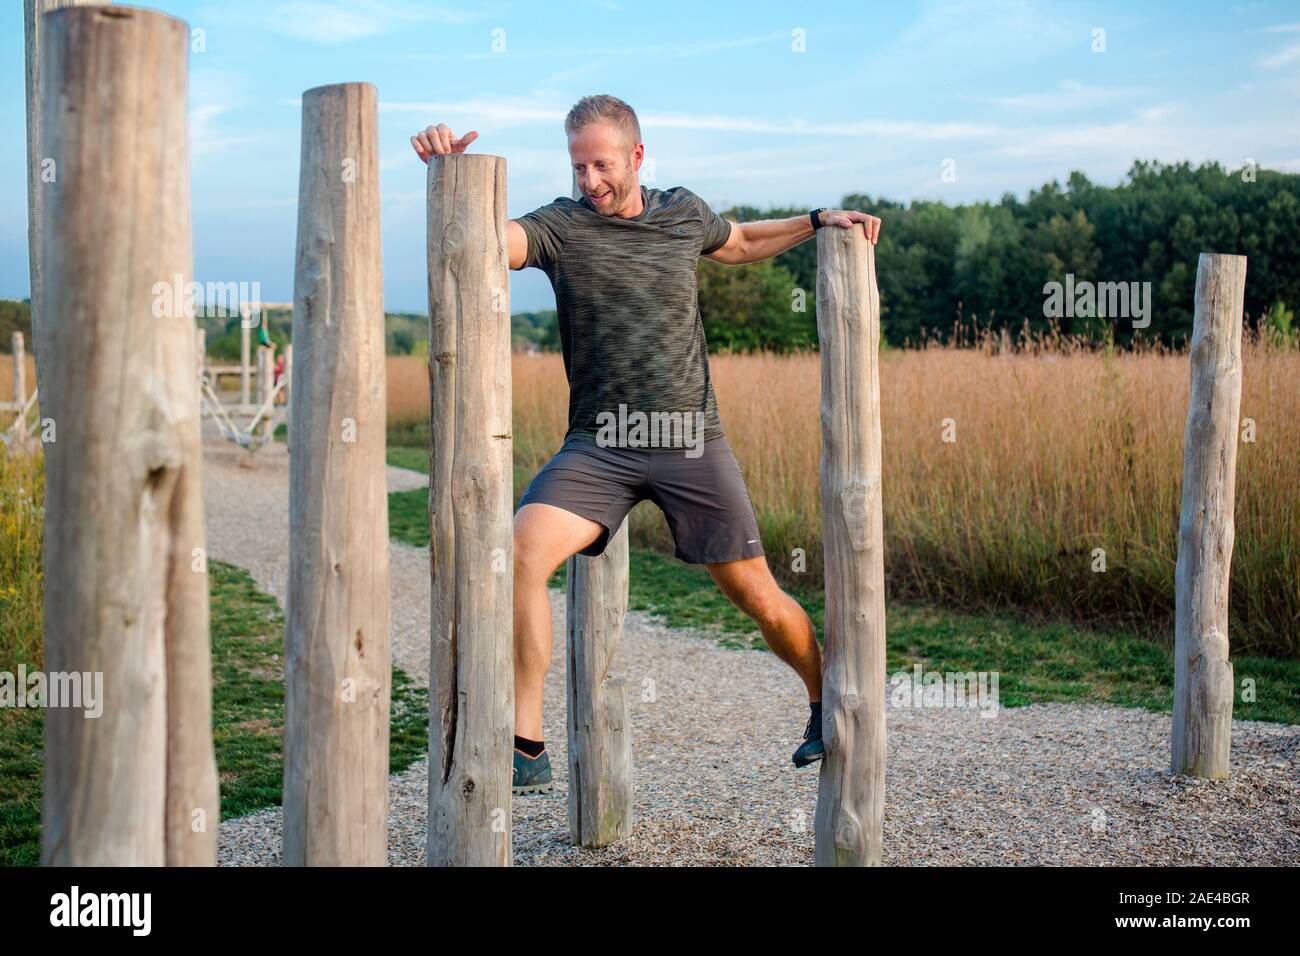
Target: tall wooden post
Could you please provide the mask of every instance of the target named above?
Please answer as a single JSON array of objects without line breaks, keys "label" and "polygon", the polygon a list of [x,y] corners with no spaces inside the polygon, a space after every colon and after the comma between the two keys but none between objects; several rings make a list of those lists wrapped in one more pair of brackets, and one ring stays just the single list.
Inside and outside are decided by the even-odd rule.
[{"label": "tall wooden post", "polygon": [[201,385],[206,368],[206,330],[202,328],[197,328],[195,336],[196,368],[196,375]]},{"label": "tall wooden post", "polygon": [[58,169],[46,162],[50,155],[42,146],[41,37],[43,15],[54,10],[74,6],[107,6],[112,0],[24,0],[24,17],[26,60],[26,105],[29,280],[33,342],[36,353],[36,373],[38,392],[43,394],[40,384],[43,378],[40,355],[41,334],[39,329],[42,313],[42,259],[43,189],[57,180]]},{"label": "tall wooden post", "polygon": [[510,323],[507,249],[505,159],[485,154],[434,155],[429,164],[427,237],[430,322],[429,368],[431,409],[430,508],[432,598],[430,679],[428,865],[510,865],[514,688],[512,639],[513,501]]},{"label": "tall wooden post", "polygon": [[386,485],[386,400],[378,166],[377,91],[371,84],[351,83],[314,88],[303,93],[297,244],[292,339],[298,347],[290,460],[289,586],[286,625],[286,711],[284,769],[284,864],[289,865],[387,865],[389,735],[391,680],[388,523]]},{"label": "tall wooden post", "polygon": [[821,360],[823,442],[820,468],[825,564],[825,647],[823,667],[823,729],[826,752],[820,772],[815,828],[815,859],[818,866],[879,865],[885,780],[885,639],[879,378],[879,303],[873,247],[860,227],[823,226],[817,233],[818,272],[817,313]]},{"label": "tall wooden post", "polygon": [[1193,334],[1190,346],[1191,377],[1189,406],[1184,443],[1184,468],[1176,575],[1175,684],[1173,705],[1172,772],[1216,779],[1228,778],[1234,686],[1233,667],[1229,657],[1230,566],[1234,540],[1234,494],[1242,373],[1241,343],[1246,256],[1202,254],[1198,261]]},{"label": "tall wooden post", "polygon": [[47,672],[81,675],[83,693],[97,674],[102,715],[89,720],[85,707],[48,707],[45,712],[45,783],[43,795],[42,861],[43,865],[213,865],[219,813],[212,731],[205,533],[200,486],[199,403],[194,371],[194,318],[181,304],[192,268],[187,109],[189,35],[186,23],[150,10],[111,7],[69,9],[47,14],[42,23],[43,148],[58,168],[57,180],[44,186],[42,321],[36,325],[47,387],[41,389],[43,417],[54,420],[54,440],[46,443],[47,495],[44,531],[44,647]]},{"label": "tall wooden post", "polygon": [[[259,409],[265,406],[271,398],[273,387],[273,364],[272,360],[273,350],[267,347],[259,347],[257,362],[257,404]],[[269,407],[257,427],[257,434],[261,437],[269,436],[271,429],[271,424],[274,414],[274,407]]]},{"label": "tall wooden post", "polygon": [[633,823],[631,744],[626,680],[609,678],[610,667],[619,641],[627,607],[628,581],[628,540],[626,521],[599,557],[574,556],[568,563],[566,614],[567,648],[566,687],[570,779],[568,813],[571,844],[592,847],[604,846],[630,834]]},{"label": "tall wooden post", "polygon": [[251,312],[246,304],[240,303],[240,404],[247,407],[251,401],[251,329],[248,323],[251,321]]},{"label": "tall wooden post", "polygon": [[[609,675],[628,606],[629,570],[629,532],[626,518],[599,557],[575,554],[566,563],[566,677],[569,780],[568,813],[571,844],[590,847],[604,846],[630,834],[633,824],[633,764],[626,681]],[[576,174],[572,178],[572,198],[582,198]]]},{"label": "tall wooden post", "polygon": [[282,372],[283,387],[281,400],[285,407],[285,421],[287,428],[291,428],[292,416],[292,393],[293,355],[292,343],[287,343],[284,348],[284,366]]},{"label": "tall wooden post", "polygon": [[25,351],[25,345],[23,333],[19,331],[13,331],[11,338],[11,346],[13,369],[12,384],[13,400],[20,410],[24,407],[27,397]]},{"label": "tall wooden post", "polygon": [[29,437],[26,421],[26,413],[27,393],[25,343],[23,333],[15,330],[11,336],[12,380],[12,391],[16,415],[12,421],[6,416],[0,423],[0,432],[13,424],[12,440],[16,448],[29,448]]}]

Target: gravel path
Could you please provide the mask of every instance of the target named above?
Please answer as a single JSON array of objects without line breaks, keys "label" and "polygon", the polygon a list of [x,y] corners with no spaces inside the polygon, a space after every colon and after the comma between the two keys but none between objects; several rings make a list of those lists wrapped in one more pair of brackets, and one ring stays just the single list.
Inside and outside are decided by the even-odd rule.
[{"label": "gravel path", "polygon": [[[1000,710],[994,718],[957,708],[890,708],[883,859],[889,865],[1173,865],[1283,865],[1300,863],[1300,727],[1235,721],[1231,779],[1215,783],[1173,777],[1168,770],[1171,717],[1133,709],[1056,703]],[[513,811],[516,865],[811,865],[818,768],[795,769],[788,761],[806,721],[807,707],[800,682],[772,654],[721,648],[706,634],[668,628],[639,612],[629,612],[615,668],[639,693],[629,692],[636,773],[636,818],[632,837],[602,850],[575,849],[567,844],[567,764],[564,721],[563,592],[551,590],[556,650],[546,687],[545,734],[556,778],[555,793],[516,798]],[[287,573],[287,454],[278,443],[258,452],[254,468],[241,467],[242,450],[211,437],[204,446],[209,553],[248,570],[261,588],[284,602]],[[393,542],[391,553],[393,661],[423,686],[427,682],[428,551]],[[422,760],[390,780],[390,864],[425,865],[427,764]],[[221,865],[277,865],[280,859],[281,815],[278,808],[221,823],[217,857]],[[425,475],[389,468],[390,491],[424,486]]]}]

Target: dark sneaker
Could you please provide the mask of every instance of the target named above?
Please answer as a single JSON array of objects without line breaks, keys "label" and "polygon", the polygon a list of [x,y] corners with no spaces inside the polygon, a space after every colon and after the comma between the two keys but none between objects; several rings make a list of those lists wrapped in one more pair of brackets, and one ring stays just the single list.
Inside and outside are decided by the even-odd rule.
[{"label": "dark sneaker", "polygon": [[512,790],[513,794],[548,793],[553,791],[552,776],[548,753],[545,749],[535,759],[515,748],[513,762],[513,781]]},{"label": "dark sneaker", "polygon": [[824,755],[824,746],[822,738],[822,724],[820,711],[810,716],[803,735],[804,742],[794,753],[792,759],[795,767],[802,767],[822,759]]}]

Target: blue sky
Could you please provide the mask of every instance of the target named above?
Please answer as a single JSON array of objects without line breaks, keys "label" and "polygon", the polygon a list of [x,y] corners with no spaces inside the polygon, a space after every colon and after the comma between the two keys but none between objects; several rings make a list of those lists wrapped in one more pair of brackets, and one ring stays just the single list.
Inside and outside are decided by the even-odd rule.
[{"label": "blue sky", "polygon": [[[191,54],[192,177],[197,280],[259,282],[266,300],[292,299],[301,92],[316,85],[361,80],[375,83],[380,93],[381,177],[386,305],[390,310],[425,310],[424,168],[409,147],[410,134],[435,120],[481,134],[470,150],[507,157],[509,214],[513,218],[570,191],[563,114],[585,93],[613,93],[637,109],[655,186],[687,185],[712,204],[832,206],[847,192],[958,202],[1018,193],[1079,168],[1095,181],[1116,184],[1134,159],[1244,161],[1300,173],[1300,4],[1289,2],[1061,3],[985,0],[967,2],[639,3],[632,0],[442,3],[407,0],[178,0],[160,8],[203,30],[206,51]],[[0,116],[0,298],[27,296],[22,3],[3,4]],[[554,303],[547,280],[538,269],[512,273],[512,310],[547,308]],[[953,160],[954,181],[943,181],[944,160]],[[1098,28],[1104,31],[1104,52],[1094,52]]]}]

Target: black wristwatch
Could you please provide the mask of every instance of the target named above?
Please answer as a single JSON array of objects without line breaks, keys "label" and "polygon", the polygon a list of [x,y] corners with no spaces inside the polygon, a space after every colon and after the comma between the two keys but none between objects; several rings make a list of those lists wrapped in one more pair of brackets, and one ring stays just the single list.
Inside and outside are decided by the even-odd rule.
[{"label": "black wristwatch", "polygon": [[819,207],[810,211],[810,220],[814,231],[821,228],[822,224],[819,214],[825,211],[825,207]]}]

